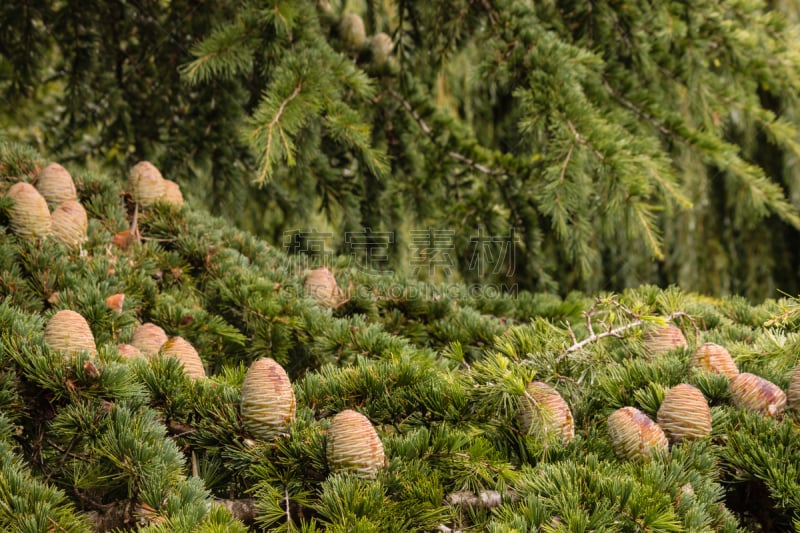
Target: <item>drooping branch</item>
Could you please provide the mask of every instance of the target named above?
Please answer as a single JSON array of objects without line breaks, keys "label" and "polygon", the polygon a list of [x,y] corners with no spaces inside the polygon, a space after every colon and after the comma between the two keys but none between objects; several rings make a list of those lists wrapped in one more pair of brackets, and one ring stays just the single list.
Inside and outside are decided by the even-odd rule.
[{"label": "drooping branch", "polygon": [[[400,94],[390,88],[389,92],[406,110],[417,123],[422,130],[428,137],[433,138],[433,133],[431,128],[408,101]],[[450,151],[446,154],[451,158],[472,168],[484,174],[492,176],[497,176],[505,174],[505,172],[489,168],[456,151]]]}]

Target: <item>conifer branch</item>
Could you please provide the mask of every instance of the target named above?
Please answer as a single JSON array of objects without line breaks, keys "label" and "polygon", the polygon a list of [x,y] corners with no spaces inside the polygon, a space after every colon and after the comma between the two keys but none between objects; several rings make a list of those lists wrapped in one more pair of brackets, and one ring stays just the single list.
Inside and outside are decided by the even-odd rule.
[{"label": "conifer branch", "polygon": [[290,500],[288,490],[288,485],[284,484],[284,499],[285,509],[287,524],[291,524],[292,520],[291,521],[290,504]]},{"label": "conifer branch", "polygon": [[[433,133],[430,127],[427,123],[407,100],[393,89],[389,89],[390,94],[400,103],[418,124],[424,133],[433,141]],[[467,165],[484,174],[493,176],[504,175],[505,172],[492,169],[471,159],[464,155],[455,151],[449,151],[447,156]]]},{"label": "conifer branch", "polygon": [[252,140],[264,129],[268,130],[267,136],[265,160],[262,170],[257,181],[262,182],[266,181],[271,165],[271,160],[274,128],[277,126],[285,147],[286,153],[290,155],[290,147],[279,122],[289,103],[299,95],[302,89],[303,83],[299,82],[295,87],[292,93],[281,102],[274,116],[269,122],[254,129],[249,135]]},{"label": "conifer branch", "polygon": [[[638,318],[628,323],[599,333],[595,333],[591,321],[594,311],[594,307],[588,311],[582,313],[586,319],[587,325],[588,337],[567,347],[563,352],[561,357],[578,351],[587,346],[604,338],[611,337],[615,337],[620,338],[622,334],[630,330],[640,327],[651,320]],[[666,317],[666,321],[671,321],[679,317],[690,316],[686,313],[681,311],[672,313]],[[638,316],[629,310],[625,310],[632,316]],[[625,309],[624,306],[620,309]],[[572,336],[574,339],[574,332]]]}]

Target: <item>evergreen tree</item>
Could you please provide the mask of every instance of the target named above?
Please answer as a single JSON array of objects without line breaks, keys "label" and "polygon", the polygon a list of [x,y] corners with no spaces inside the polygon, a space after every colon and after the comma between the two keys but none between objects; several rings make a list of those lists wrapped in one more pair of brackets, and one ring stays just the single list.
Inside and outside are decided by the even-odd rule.
[{"label": "evergreen tree", "polygon": [[289,229],[333,230],[332,248],[347,252],[346,234],[394,232],[392,244],[372,243],[402,270],[422,258],[413,230],[447,231],[453,263],[467,282],[490,283],[486,271],[475,268],[476,236],[505,236],[515,244],[493,281],[530,288],[598,290],[656,282],[717,294],[740,293],[755,298],[796,291],[797,170],[798,9],[794,2],[602,3],[495,1],[391,2],[263,1],[235,5],[190,5],[179,2],[5,5],[0,12],[4,32],[0,38],[3,93],[16,104],[3,121],[41,125],[48,149],[63,157],[89,158],[120,169],[148,157],[220,213],[236,213],[239,223],[279,243]]},{"label": "evergreen tree", "polygon": [[[376,276],[352,267],[345,256],[333,265],[333,282],[344,288],[333,303],[307,288],[303,262],[201,211],[160,200],[146,207],[135,200],[140,191],[107,175],[68,166],[90,221],[83,243],[61,242],[56,224],[51,235],[22,232],[30,211],[20,210],[19,184],[33,182],[45,160],[30,148],[4,142],[0,149],[0,524],[7,531],[277,531],[453,531],[457,530],[788,531],[800,525],[800,436],[796,416],[800,403],[799,305],[795,299],[769,300],[754,306],[741,297],[720,299],[651,286],[588,297],[522,292],[516,297],[452,290],[390,275]],[[292,410],[266,438],[255,435],[243,396],[251,368],[266,357],[283,367],[291,384]],[[644,426],[653,431],[674,385],[695,386],[710,420],[710,429],[693,440],[640,448]],[[349,411],[362,417],[352,436],[375,435],[368,446],[335,436],[335,415]],[[620,407],[640,413],[622,430],[633,432],[635,448],[629,449],[607,428]],[[164,339],[148,354],[138,326],[145,321],[163,329]],[[88,325],[63,331],[53,325],[66,309]],[[729,351],[727,368],[698,347],[712,342]],[[188,375],[190,356],[199,358],[204,373]],[[197,350],[175,351],[178,336]],[[284,387],[277,373],[266,378],[271,385]],[[366,469],[347,469],[365,458],[370,461]],[[348,443],[334,456],[331,441]]]}]

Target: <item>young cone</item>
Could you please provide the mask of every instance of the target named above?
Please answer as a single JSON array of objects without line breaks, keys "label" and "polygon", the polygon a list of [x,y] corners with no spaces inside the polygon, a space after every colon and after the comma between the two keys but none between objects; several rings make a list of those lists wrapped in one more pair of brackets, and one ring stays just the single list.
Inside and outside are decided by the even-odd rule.
[{"label": "young cone", "polygon": [[678,442],[700,438],[707,436],[711,433],[712,425],[711,413],[707,401],[701,391],[692,385],[684,384],[679,384],[669,390],[666,394],[657,414],[657,422],[671,442]]},{"label": "young cone", "polygon": [[20,182],[11,186],[8,190],[6,195],[14,200],[14,204],[10,211],[10,225],[13,232],[17,235],[25,239],[40,238],[49,235],[51,231],[51,216],[45,199],[31,184]]},{"label": "young cone", "polygon": [[692,366],[699,368],[707,372],[724,374],[731,379],[740,373],[734,361],[727,350],[722,346],[712,343],[705,343],[696,350],[693,356],[692,362]]},{"label": "young cone", "polygon": [[176,182],[169,180],[164,180],[164,192],[161,198],[162,201],[178,208],[184,207],[184,200],[179,186]]},{"label": "young cone", "polygon": [[687,346],[687,342],[681,330],[672,324],[665,327],[645,333],[644,340],[645,344],[649,353],[654,356],[664,355],[674,349]]},{"label": "young cone", "polygon": [[77,192],[72,177],[64,167],[57,163],[50,163],[41,170],[37,176],[36,181],[36,187],[40,193],[52,207],[57,207],[68,201],[78,201]]},{"label": "young cone", "polygon": [[521,430],[527,434],[542,434],[546,436],[554,433],[559,435],[565,442],[569,442],[574,436],[574,426],[572,414],[567,404],[556,390],[548,384],[536,381],[528,384],[526,390],[526,395],[522,397],[518,418]]},{"label": "young cone", "polygon": [[131,344],[138,349],[145,355],[152,355],[158,352],[167,341],[167,336],[162,328],[152,323],[146,323],[139,326],[135,329],[131,340]]},{"label": "young cone", "polygon": [[326,307],[335,307],[340,301],[342,297],[342,293],[332,273],[325,267],[321,267],[310,271],[305,281],[305,290],[311,296],[320,304]]},{"label": "young cone", "polygon": [[130,344],[118,344],[117,349],[119,354],[126,359],[131,359],[135,358],[144,357],[140,350],[134,346]]},{"label": "young cone", "polygon": [[383,446],[373,426],[365,416],[353,410],[345,410],[335,416],[327,436],[327,457],[330,469],[334,472],[350,471],[363,478],[374,478],[383,466],[385,461]]},{"label": "young cone", "polygon": [[148,161],[143,161],[138,163],[131,169],[129,179],[129,188],[135,200],[142,206],[150,206],[163,196],[165,191],[164,180],[159,170]]},{"label": "young cone", "polygon": [[741,373],[731,378],[730,387],[733,402],[736,406],[759,413],[768,417],[776,417],[782,414],[786,406],[787,398],[783,391],[775,384],[759,376],[749,373]]},{"label": "young cone", "polygon": [[189,376],[195,379],[205,378],[206,376],[202,361],[196,349],[187,341],[180,336],[176,336],[169,339],[162,347],[162,354],[167,357],[172,356],[177,358],[182,362],[185,373]]},{"label": "young cone", "polygon": [[347,48],[357,50],[363,47],[366,42],[366,33],[363,20],[358,14],[350,13],[343,16],[340,26],[340,31],[342,40]]},{"label": "young cone", "polygon": [[84,351],[96,357],[96,346],[92,331],[83,316],[73,310],[61,310],[54,314],[47,323],[44,332],[44,340],[51,348],[69,354]]},{"label": "young cone", "polygon": [[261,358],[254,362],[247,371],[242,387],[241,398],[241,411],[242,419],[245,429],[254,437],[265,440],[270,440],[280,435],[288,432],[289,423],[294,420],[296,403],[291,383],[284,369],[271,358]]},{"label": "young cone", "polygon": [[800,414],[800,366],[799,364],[793,373],[788,391],[788,404],[789,408]]},{"label": "young cone", "polygon": [[666,450],[668,446],[668,441],[662,429],[646,415],[633,407],[623,407],[611,414],[607,421],[607,429],[612,446],[616,454],[621,458],[633,460],[647,459],[653,451],[661,449]]},{"label": "young cone", "polygon": [[73,200],[67,200],[60,205],[51,215],[52,227],[52,235],[67,246],[73,248],[78,247],[86,240],[88,227],[88,219],[85,211],[81,204]]},{"label": "young cone", "polygon": [[373,36],[370,45],[372,52],[372,60],[377,65],[381,65],[387,62],[393,50],[394,45],[390,36],[383,32],[381,32]]}]

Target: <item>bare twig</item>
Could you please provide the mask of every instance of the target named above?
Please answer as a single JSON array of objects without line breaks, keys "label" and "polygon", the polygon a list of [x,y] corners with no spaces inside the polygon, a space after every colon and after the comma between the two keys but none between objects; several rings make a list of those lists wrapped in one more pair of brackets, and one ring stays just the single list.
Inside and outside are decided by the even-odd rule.
[{"label": "bare twig", "polygon": [[[589,336],[585,339],[579,342],[574,343],[563,351],[562,356],[578,351],[590,344],[598,341],[604,338],[611,337],[620,337],[622,333],[641,326],[648,321],[641,319],[637,319],[631,322],[600,333],[595,333],[591,326],[591,310],[583,313],[587,318],[587,327],[589,330]],[[671,321],[678,317],[688,317],[689,315],[683,312],[674,312],[667,317],[667,321]]]},{"label": "bare twig", "polygon": [[571,324],[567,321],[565,321],[565,325],[567,329],[571,339],[573,343],[574,344],[578,343],[578,341],[575,334],[573,328],[572,330]]},{"label": "bare twig", "polygon": [[137,243],[141,242],[140,232],[138,226],[138,202],[136,202],[134,207],[134,211],[130,229],[131,235]]},{"label": "bare twig", "polygon": [[292,523],[290,511],[290,502],[288,490],[288,486],[284,485],[284,499],[287,524],[291,524]]}]

